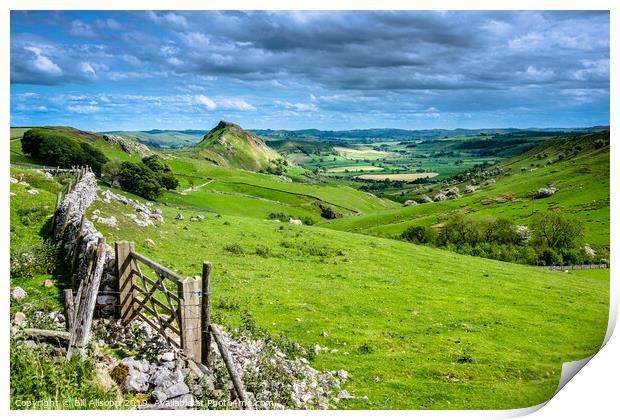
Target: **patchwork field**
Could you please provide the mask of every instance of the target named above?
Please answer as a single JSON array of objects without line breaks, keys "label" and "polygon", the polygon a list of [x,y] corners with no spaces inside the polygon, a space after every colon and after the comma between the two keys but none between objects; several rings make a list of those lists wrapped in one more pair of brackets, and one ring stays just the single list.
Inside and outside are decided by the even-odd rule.
[{"label": "patchwork field", "polygon": [[398,181],[411,181],[419,179],[436,177],[439,174],[435,172],[430,172],[426,173],[413,173],[391,174],[382,174],[362,175],[355,177],[357,178],[367,180],[381,180],[386,179]]},{"label": "patchwork field", "polygon": [[[431,226],[441,222],[444,217],[455,212],[465,212],[469,217],[480,218],[501,216],[526,225],[536,213],[545,210],[556,210],[573,215],[583,221],[586,227],[585,236],[588,243],[598,245],[609,246],[610,197],[609,146],[599,149],[593,148],[591,140],[589,148],[585,148],[588,143],[580,145],[584,149],[568,159],[558,160],[558,156],[564,152],[556,146],[548,145],[546,151],[534,149],[521,157],[515,158],[499,165],[508,175],[497,178],[497,182],[481,188],[473,193],[464,195],[457,200],[441,201],[387,210],[378,211],[373,214],[324,222],[324,226],[341,230],[391,237],[398,235],[410,226],[417,225]],[[535,199],[531,197],[531,193],[552,184],[558,191],[550,197]],[[421,194],[434,195],[441,187],[433,186],[419,189],[404,197],[416,199]],[[553,158],[556,163],[546,164],[548,158]],[[458,184],[463,192],[466,183]],[[546,158],[539,155],[546,153],[550,157]]]}]

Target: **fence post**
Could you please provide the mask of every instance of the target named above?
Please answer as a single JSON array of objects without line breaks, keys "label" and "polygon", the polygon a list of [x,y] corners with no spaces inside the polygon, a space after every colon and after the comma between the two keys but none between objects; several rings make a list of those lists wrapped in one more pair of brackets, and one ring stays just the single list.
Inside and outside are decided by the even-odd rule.
[{"label": "fence post", "polygon": [[201,293],[202,297],[201,302],[201,363],[209,368],[209,359],[211,340],[209,326],[211,322],[211,264],[208,262],[203,262]]},{"label": "fence post", "polygon": [[200,292],[201,284],[200,279],[197,277],[185,277],[180,280],[179,289],[179,310],[181,329],[181,345],[187,356],[197,361],[201,361],[201,321]]},{"label": "fence post", "polygon": [[56,223],[58,215],[59,209],[58,211],[60,204],[61,206],[62,198],[62,191],[58,191],[57,194],[56,202],[55,206],[55,210],[52,221],[52,232],[55,232],[56,228]]},{"label": "fence post", "polygon": [[66,359],[70,361],[76,349],[82,358],[85,354],[85,347],[90,339],[93,318],[96,300],[104,267],[105,263],[105,241],[102,236],[99,240],[96,251],[93,257],[95,267],[93,272],[81,281],[78,293],[78,303],[74,313],[74,317],[69,345],[67,350]]},{"label": "fence post", "polygon": [[66,327],[67,331],[71,332],[73,328],[74,314],[74,302],[73,293],[72,289],[64,289],[63,292],[65,309],[65,313]]},{"label": "fence post", "polygon": [[133,313],[134,295],[135,291],[134,287],[135,283],[134,279],[133,272],[137,270],[136,264],[131,255],[134,250],[134,243],[127,241],[115,242],[116,269],[117,271],[118,289],[120,293],[120,304],[117,308],[117,312],[116,317],[122,320],[129,320],[133,318]]}]

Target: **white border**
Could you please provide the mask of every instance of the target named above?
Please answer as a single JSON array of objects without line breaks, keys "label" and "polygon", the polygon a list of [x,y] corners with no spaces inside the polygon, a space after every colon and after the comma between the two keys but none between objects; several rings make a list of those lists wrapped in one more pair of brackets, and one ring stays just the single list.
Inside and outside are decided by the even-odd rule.
[{"label": "white border", "polygon": [[[615,39],[620,23],[617,14],[619,9],[618,2],[594,0],[584,1],[567,0],[561,1],[538,0],[506,1],[499,2],[481,1],[436,0],[432,2],[385,0],[379,1],[331,0],[299,0],[294,2],[278,0],[248,1],[236,0],[203,2],[184,0],[169,1],[157,0],[108,0],[104,2],[69,0],[44,1],[40,0],[4,0],[1,7],[0,26],[2,52],[0,70],[3,99],[1,103],[0,122],[5,141],[9,139],[10,116],[9,11],[29,9],[36,10],[137,10],[141,9],[162,10],[174,9],[181,10],[237,9],[246,10],[266,9],[285,10],[473,10],[611,10],[611,102],[610,115],[615,116],[618,111],[617,66],[618,49]],[[617,393],[618,385],[620,342],[616,335],[611,336],[617,317],[620,293],[615,267],[616,258],[612,258],[610,320],[604,348],[594,356],[587,366],[546,404],[519,410],[497,411],[392,411],[385,413],[380,411],[368,412],[353,411],[309,412],[180,412],[175,415],[196,418],[206,416],[225,417],[264,417],[293,418],[321,416],[328,418],[349,418],[385,416],[404,418],[500,418],[513,417],[535,412],[532,417],[537,419],[578,418],[588,417],[598,419],[612,418],[611,412],[617,415],[619,406]],[[3,257],[0,261],[0,273],[4,273],[4,298],[0,300],[5,316],[0,322],[0,329],[3,335],[2,348],[5,361],[0,372],[2,406],[7,412],[9,407],[8,324],[8,263],[9,247],[8,240],[3,240],[0,246]],[[619,147],[614,144],[619,141],[612,127],[611,168],[611,246],[614,250],[620,236],[617,217],[618,201],[618,169]],[[4,180],[0,184],[0,194],[2,218],[0,225],[0,236],[9,239],[9,208],[8,179],[9,155],[6,144],[0,159]],[[82,415],[78,412],[13,412],[8,415],[19,418],[44,416],[54,418]],[[114,412],[114,416],[124,417],[145,416],[160,418],[168,416],[169,412],[155,411],[133,412]],[[102,411],[88,412],[88,417],[101,418],[112,413]]]}]

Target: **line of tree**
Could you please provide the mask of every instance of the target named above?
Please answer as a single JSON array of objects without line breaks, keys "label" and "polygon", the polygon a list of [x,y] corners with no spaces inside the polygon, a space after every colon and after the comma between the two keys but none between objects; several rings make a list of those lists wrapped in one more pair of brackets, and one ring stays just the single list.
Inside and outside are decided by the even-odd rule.
[{"label": "line of tree", "polygon": [[461,214],[452,216],[437,228],[425,226],[411,226],[400,235],[401,239],[418,244],[423,244],[439,247],[460,253],[511,262],[533,265],[562,265],[600,263],[601,259],[584,241],[585,228],[583,222],[576,218],[558,212],[551,211],[538,213],[534,216],[530,226],[518,225],[506,218],[486,219],[474,219]]},{"label": "line of tree", "polygon": [[162,196],[164,190],[173,190],[177,188],[179,183],[169,167],[156,155],[151,155],[142,158],[141,162],[135,162],[112,160],[105,165],[102,170],[102,176],[109,184],[115,187],[119,187],[126,191],[130,192],[150,200],[155,200]]},{"label": "line of tree", "polygon": [[24,153],[29,155],[46,165],[68,168],[75,166],[89,166],[98,176],[101,172],[101,169],[108,161],[105,155],[100,151],[89,143],[78,138],[45,128],[34,128],[25,132],[21,140],[22,149]]}]

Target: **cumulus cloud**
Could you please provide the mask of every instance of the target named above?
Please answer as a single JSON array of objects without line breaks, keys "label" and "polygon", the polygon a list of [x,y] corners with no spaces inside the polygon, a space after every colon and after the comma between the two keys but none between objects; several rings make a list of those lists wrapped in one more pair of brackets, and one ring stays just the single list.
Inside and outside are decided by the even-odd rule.
[{"label": "cumulus cloud", "polygon": [[210,110],[213,110],[217,108],[217,104],[210,98],[204,95],[200,94],[201,95],[195,95],[193,98],[195,103],[203,106]]},{"label": "cumulus cloud", "polygon": [[34,46],[26,46],[23,50],[31,52],[34,56],[31,61],[33,68],[42,73],[56,75],[61,73],[60,67],[44,54],[41,48]]}]

